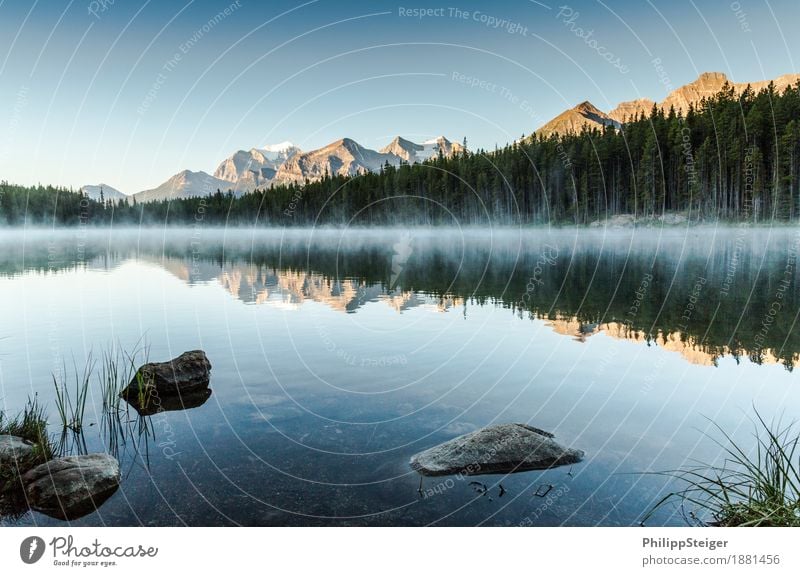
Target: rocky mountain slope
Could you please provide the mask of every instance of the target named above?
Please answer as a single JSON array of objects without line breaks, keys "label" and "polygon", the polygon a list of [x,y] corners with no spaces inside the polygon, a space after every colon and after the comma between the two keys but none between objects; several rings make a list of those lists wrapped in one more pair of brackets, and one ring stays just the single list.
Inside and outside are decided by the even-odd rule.
[{"label": "rocky mountain slope", "polygon": [[140,192],[134,195],[137,202],[143,202],[209,195],[214,193],[218,190],[225,191],[232,188],[232,183],[215,177],[203,171],[196,172],[185,170],[173,176],[156,188]]},{"label": "rocky mountain slope", "polygon": [[580,104],[560,114],[537,130],[536,133],[545,137],[556,134],[580,133],[584,127],[601,129],[609,124],[619,129],[620,123],[609,116],[587,101],[585,101]]},{"label": "rocky mountain slope", "polygon": [[295,155],[282,164],[275,175],[274,181],[278,183],[302,182],[306,179],[315,180],[323,177],[326,173],[330,175],[346,175],[353,176],[363,172],[378,171],[387,162],[392,165],[399,165],[401,159],[398,155],[391,153],[384,153],[365,148],[350,138],[343,138],[316,150]]},{"label": "rocky mountain slope", "polygon": [[120,199],[127,198],[128,196],[115,188],[104,183],[102,183],[95,185],[84,185],[81,189],[88,197],[95,200],[99,200],[101,195],[101,189],[104,200],[111,200],[116,201]]},{"label": "rocky mountain slope", "polygon": [[623,123],[637,117],[641,114],[649,115],[654,105],[667,112],[672,108],[677,112],[686,113],[690,106],[698,107],[703,99],[712,97],[722,90],[726,83],[734,89],[735,93],[740,94],[749,86],[754,92],[758,92],[773,82],[775,90],[781,92],[787,87],[800,81],[800,74],[786,74],[772,80],[734,83],[722,72],[704,72],[694,81],[673,90],[660,103],[644,98],[623,102],[607,114],[594,107],[591,103],[585,102],[561,114],[537,130],[536,133],[548,136],[553,133],[564,134],[571,132],[578,133],[584,125],[593,128],[600,128],[608,124],[612,124],[618,127]]}]

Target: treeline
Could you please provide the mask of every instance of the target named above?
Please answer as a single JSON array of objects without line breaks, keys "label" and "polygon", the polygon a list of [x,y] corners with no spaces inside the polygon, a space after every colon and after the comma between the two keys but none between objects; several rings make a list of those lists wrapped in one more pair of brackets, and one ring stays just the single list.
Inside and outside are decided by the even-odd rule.
[{"label": "treeline", "polygon": [[749,89],[738,95],[729,86],[685,115],[656,109],[625,124],[624,129],[583,130],[580,134],[543,138],[534,134],[509,146],[490,152],[482,150],[435,158],[423,164],[404,165],[354,177],[327,176],[320,181],[270,187],[240,197],[219,191],[205,198],[190,198],[137,204],[128,200],[103,202],[83,197],[80,192],[48,187],[26,188],[0,184],[0,222],[19,224],[26,221],[59,224],[154,224],[268,225],[351,224],[363,225],[408,224],[480,224],[555,223],[586,224],[619,213],[648,218],[668,212],[685,212],[692,220],[764,221],[796,221],[800,216],[800,83],[779,94],[772,85],[758,93]]}]

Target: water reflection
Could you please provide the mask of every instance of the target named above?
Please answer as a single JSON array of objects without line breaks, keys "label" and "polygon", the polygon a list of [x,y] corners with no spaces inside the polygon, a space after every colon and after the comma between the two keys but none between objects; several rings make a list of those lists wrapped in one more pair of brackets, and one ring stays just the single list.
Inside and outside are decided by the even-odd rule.
[{"label": "water reflection", "polygon": [[[344,234],[333,230],[290,234],[255,232],[206,231],[199,242],[178,230],[156,234],[115,232],[103,242],[68,242],[28,238],[25,248],[6,235],[0,242],[5,248],[0,261],[0,272],[10,275],[31,271],[55,273],[77,267],[114,268],[132,259],[160,267],[189,285],[215,283],[242,302],[291,310],[313,301],[342,312],[355,313],[368,303],[380,302],[401,313],[415,309],[468,313],[471,305],[505,306],[521,317],[545,319],[555,332],[584,341],[596,333],[675,351],[692,364],[715,365],[721,357],[747,358],[754,363],[779,363],[792,370],[800,353],[800,331],[792,330],[799,310],[796,263],[798,235],[790,230],[716,230],[710,229],[658,235],[651,230],[608,235],[578,231],[507,233],[411,233],[395,231]],[[397,239],[407,238],[410,246],[398,261]]]}]

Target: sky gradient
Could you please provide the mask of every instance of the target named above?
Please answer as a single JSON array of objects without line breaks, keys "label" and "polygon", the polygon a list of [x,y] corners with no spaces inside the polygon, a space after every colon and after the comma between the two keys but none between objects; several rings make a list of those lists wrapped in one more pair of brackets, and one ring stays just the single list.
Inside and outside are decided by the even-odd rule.
[{"label": "sky gradient", "polygon": [[233,151],[289,140],[308,151],[345,136],[377,149],[397,135],[419,141],[442,134],[455,141],[467,137],[470,148],[493,148],[528,133],[567,108],[587,99],[607,112],[619,102],[640,97],[662,100],[670,88],[691,82],[703,71],[721,71],[737,82],[754,81],[799,71],[792,54],[800,54],[800,38],[793,32],[800,17],[797,0],[743,1],[678,0],[541,2],[371,2],[223,0],[219,2],[37,1],[7,0],[0,3],[0,179],[21,184],[47,183],[73,187],[103,181],[129,194],[154,187],[182,169],[211,171]]}]

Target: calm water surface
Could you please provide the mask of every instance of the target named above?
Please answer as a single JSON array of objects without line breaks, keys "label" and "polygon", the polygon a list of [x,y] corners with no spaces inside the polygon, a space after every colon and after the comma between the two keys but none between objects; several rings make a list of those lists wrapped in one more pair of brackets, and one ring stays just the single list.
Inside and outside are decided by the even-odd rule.
[{"label": "calm water surface", "polygon": [[[144,338],[151,360],[166,360],[192,348],[205,350],[213,365],[210,398],[200,407],[137,419],[132,409],[118,430],[105,427],[99,386],[92,386],[83,438],[71,439],[66,450],[113,451],[124,469],[121,489],[97,511],[72,523],[82,525],[633,525],[670,488],[663,477],[639,474],[720,458],[720,449],[703,433],[713,433],[710,418],[748,444],[754,406],[768,419],[800,415],[800,393],[794,366],[800,352],[797,234],[794,230],[713,229],[592,231],[263,231],[200,230],[6,231],[0,233],[0,409],[15,414],[34,393],[50,408],[51,433],[58,434],[51,374],[117,342],[128,349]],[[407,467],[412,454],[480,426],[520,421],[554,432],[559,441],[586,451],[586,461],[571,468],[467,478],[426,478],[419,494],[419,476]],[[59,525],[64,523],[35,512],[1,519],[4,524]],[[682,524],[680,513],[666,508],[650,524]]]}]

